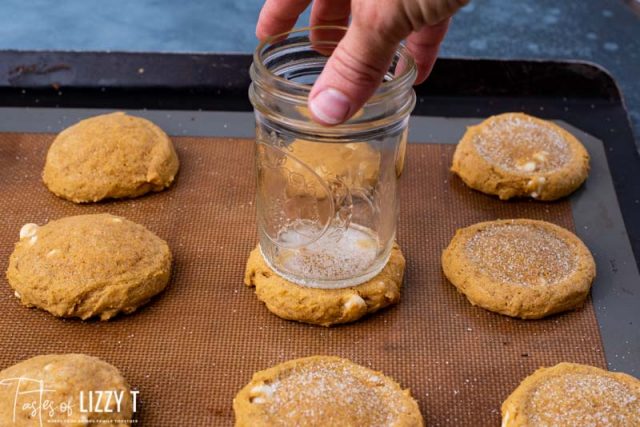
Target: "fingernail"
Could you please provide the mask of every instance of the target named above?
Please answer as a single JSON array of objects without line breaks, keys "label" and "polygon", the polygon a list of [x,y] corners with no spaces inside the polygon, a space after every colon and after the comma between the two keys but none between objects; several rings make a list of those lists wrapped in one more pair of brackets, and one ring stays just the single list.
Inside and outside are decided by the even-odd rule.
[{"label": "fingernail", "polygon": [[314,116],[316,117],[326,124],[338,124],[343,122],[349,114],[350,108],[350,101],[348,97],[338,90],[331,88],[327,88],[322,91],[309,102],[309,107]]}]

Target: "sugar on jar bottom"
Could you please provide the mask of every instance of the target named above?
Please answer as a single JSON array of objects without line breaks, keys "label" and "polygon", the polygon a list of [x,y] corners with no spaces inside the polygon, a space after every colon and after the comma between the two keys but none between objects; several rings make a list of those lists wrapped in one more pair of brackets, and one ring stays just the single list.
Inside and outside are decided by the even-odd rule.
[{"label": "sugar on jar bottom", "polygon": [[[267,238],[261,239],[260,248],[264,259],[271,269],[285,279],[304,286],[322,288],[340,288],[358,285],[376,276],[384,267],[388,261],[392,245],[393,239],[385,247],[373,230],[354,224],[345,229],[339,229],[332,225],[326,230],[320,238],[309,244],[295,248],[285,248],[277,246]],[[295,245],[296,240],[304,240],[307,234],[303,227],[295,230],[288,230],[281,238]]]}]

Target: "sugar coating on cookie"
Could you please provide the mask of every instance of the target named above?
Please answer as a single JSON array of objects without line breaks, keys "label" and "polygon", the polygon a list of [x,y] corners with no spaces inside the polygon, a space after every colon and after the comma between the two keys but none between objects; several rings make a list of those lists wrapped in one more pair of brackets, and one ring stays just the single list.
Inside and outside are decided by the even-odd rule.
[{"label": "sugar coating on cookie", "polygon": [[58,196],[77,203],[94,202],[105,199],[136,197],[152,191],[160,191],[171,185],[178,171],[179,163],[177,155],[171,141],[164,131],[148,120],[119,112],[87,118],[62,131],[55,139],[49,148],[43,173],[43,180],[49,190]]},{"label": "sugar coating on cookie", "polygon": [[640,381],[633,377],[622,373],[614,373],[590,366],[570,363],[561,363],[551,368],[541,368],[524,380],[502,405],[503,427],[555,425],[596,426],[625,426],[640,425]]},{"label": "sugar coating on cookie", "polygon": [[458,290],[467,296],[471,303],[492,311],[515,317],[528,318],[538,318],[582,306],[595,276],[595,263],[590,252],[577,236],[567,230],[547,222],[524,219],[484,222],[459,230],[443,253],[442,264],[445,275]]},{"label": "sugar coating on cookie", "polygon": [[266,264],[258,247],[252,251],[247,262],[244,281],[247,286],[253,286],[259,300],[265,303],[271,312],[284,319],[325,326],[356,321],[366,315],[399,302],[405,267],[405,260],[398,245],[394,244],[388,261],[380,273],[365,283],[348,288],[332,289],[316,288],[298,285],[279,276]]},{"label": "sugar coating on cookie", "polygon": [[456,149],[453,159],[452,170],[470,187],[488,194],[498,195],[502,200],[514,197],[530,197],[541,200],[554,200],[572,193],[585,181],[589,170],[589,156],[583,145],[570,133],[553,123],[520,113],[507,113],[490,117],[478,125],[469,127]]},{"label": "sugar coating on cookie", "polygon": [[524,224],[516,223],[503,223],[481,229],[469,239],[465,246],[465,254],[475,265],[478,269],[494,280],[504,283],[510,283],[525,286],[541,286],[554,284],[574,272],[577,264],[577,255],[565,241],[545,228],[533,226],[529,223]]},{"label": "sugar coating on cookie", "polygon": [[10,258],[7,275],[10,286],[14,289],[16,297],[26,306],[41,308],[59,317],[77,317],[85,319],[98,315],[104,321],[120,313],[131,313],[165,288],[169,280],[171,268],[171,254],[167,243],[141,225],[134,223],[123,218],[107,214],[98,214],[68,217],[53,221],[40,227],[34,224],[26,224],[20,231],[20,237]]},{"label": "sugar coating on cookie", "polygon": [[372,426],[423,426],[424,422],[416,402],[411,396],[408,390],[404,390],[394,381],[381,373],[368,369],[342,358],[325,356],[315,356],[286,362],[255,374],[250,382],[236,396],[233,403],[237,426],[323,426],[327,425]]},{"label": "sugar coating on cookie", "polygon": [[[129,386],[117,368],[97,358],[81,354],[50,354],[27,359],[0,372],[0,425],[22,427],[102,424],[117,427],[130,426],[133,421],[134,407],[132,394]],[[89,393],[99,391],[105,392],[99,402],[94,400],[94,407],[102,411],[89,410]],[[86,412],[81,412],[79,407],[81,394]],[[64,410],[66,402],[73,405],[70,411]],[[111,398],[107,401],[106,392],[110,393]],[[42,406],[33,407],[39,402]]]},{"label": "sugar coating on cookie", "polygon": [[515,172],[548,172],[556,170],[566,165],[571,159],[571,150],[564,136],[553,127],[549,126],[542,126],[539,122],[522,115],[510,115],[501,119],[487,120],[483,129],[474,136],[473,141],[478,152],[487,160],[497,166]]}]

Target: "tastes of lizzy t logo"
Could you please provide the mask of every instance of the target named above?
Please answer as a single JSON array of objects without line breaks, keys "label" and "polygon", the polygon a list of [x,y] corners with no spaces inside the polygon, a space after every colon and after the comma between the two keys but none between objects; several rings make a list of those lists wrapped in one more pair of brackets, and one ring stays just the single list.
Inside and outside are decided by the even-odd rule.
[{"label": "tastes of lizzy t logo", "polygon": [[[14,423],[22,419],[38,420],[40,426],[43,427],[50,423],[70,424],[75,423],[92,423],[91,418],[97,418],[95,422],[102,425],[115,424],[134,424],[137,420],[127,419],[130,404],[132,414],[137,412],[137,399],[139,391],[135,390],[128,391],[122,390],[101,390],[79,391],[76,397],[68,394],[58,394],[56,390],[47,387],[44,381],[25,377],[0,379],[0,387],[8,391],[7,396],[13,399],[13,412],[11,416]],[[97,415],[93,417],[89,414],[114,414],[105,419],[105,415]]]}]

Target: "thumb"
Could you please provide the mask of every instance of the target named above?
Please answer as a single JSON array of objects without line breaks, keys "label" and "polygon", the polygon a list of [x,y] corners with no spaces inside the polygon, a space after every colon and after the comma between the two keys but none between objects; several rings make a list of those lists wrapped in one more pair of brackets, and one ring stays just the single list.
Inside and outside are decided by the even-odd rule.
[{"label": "thumb", "polygon": [[309,95],[309,109],[315,121],[325,125],[335,125],[345,121],[358,111],[373,94],[381,82],[391,63],[393,56],[401,38],[390,37],[388,33],[384,35],[365,27],[360,23],[354,21],[330,57],[323,71],[315,83]]}]

